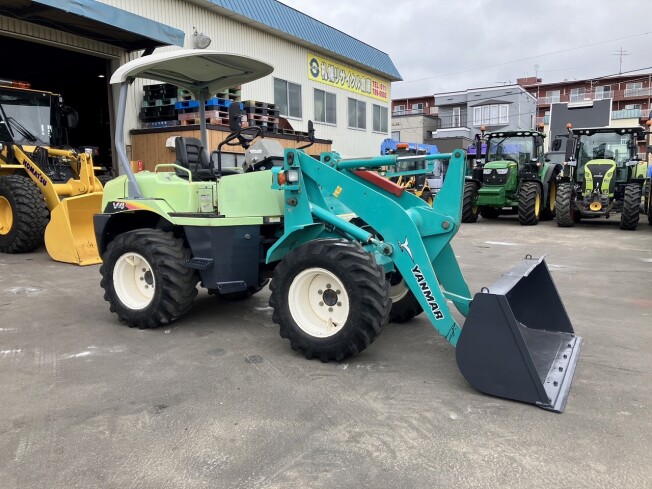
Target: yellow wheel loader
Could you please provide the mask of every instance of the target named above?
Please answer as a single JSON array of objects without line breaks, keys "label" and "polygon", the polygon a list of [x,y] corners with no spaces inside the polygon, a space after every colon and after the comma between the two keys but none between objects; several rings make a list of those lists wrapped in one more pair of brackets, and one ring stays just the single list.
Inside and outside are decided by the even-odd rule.
[{"label": "yellow wheel loader", "polygon": [[0,79],[0,253],[21,253],[33,251],[44,243],[51,258],[57,261],[82,265],[96,264],[101,262],[97,249],[93,228],[93,215],[101,211],[103,184],[96,174],[91,154],[67,147],[66,128],[76,126],[76,113],[62,104],[61,99],[57,94],[32,90],[22,85],[7,86]]}]

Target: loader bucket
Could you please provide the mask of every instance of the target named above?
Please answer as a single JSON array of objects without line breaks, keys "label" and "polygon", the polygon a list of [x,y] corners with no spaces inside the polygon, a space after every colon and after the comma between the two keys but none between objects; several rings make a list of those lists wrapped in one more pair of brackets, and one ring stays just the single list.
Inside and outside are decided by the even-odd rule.
[{"label": "loader bucket", "polygon": [[94,233],[93,215],[101,212],[102,192],[97,192],[63,199],[51,212],[50,221],[46,228],[45,235],[45,246],[51,258],[57,261],[82,265],[89,265],[101,263]]},{"label": "loader bucket", "polygon": [[475,295],[456,348],[456,357],[459,369],[468,382],[477,389],[487,394],[534,404],[545,409],[560,412],[564,410],[579,354],[582,339],[575,335],[570,321],[543,257],[535,260],[528,256],[509,272],[505,274],[490,287]]}]

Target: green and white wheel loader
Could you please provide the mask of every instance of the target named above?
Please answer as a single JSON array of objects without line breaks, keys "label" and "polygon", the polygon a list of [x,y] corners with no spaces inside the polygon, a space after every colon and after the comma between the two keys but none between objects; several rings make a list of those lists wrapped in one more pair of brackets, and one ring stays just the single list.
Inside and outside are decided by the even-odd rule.
[{"label": "green and white wheel loader", "polygon": [[[429,322],[456,350],[457,363],[463,376],[479,391],[561,412],[565,406],[582,342],[576,335],[543,258],[528,257],[486,289],[472,297],[450,243],[460,225],[465,163],[465,151],[439,155],[423,155],[424,162],[449,159],[447,178],[432,207],[418,197],[378,174],[379,167],[398,166],[402,158],[396,155],[344,160],[337,152],[322,153],[317,160],[302,149],[285,149],[282,159],[273,155],[255,160],[244,168],[222,168],[221,147],[232,142],[254,149],[253,135],[241,129],[238,103],[230,106],[231,133],[218,147],[214,159],[209,158],[200,142],[192,141],[196,150],[181,152],[172,172],[131,172],[122,139],[127,87],[136,76],[176,84],[193,92],[203,108],[203,100],[223,88],[270,75],[272,67],[250,58],[204,50],[186,50],[150,55],[123,65],[110,80],[121,85],[116,146],[124,174],[106,185],[102,213],[95,215],[95,231],[103,259],[101,284],[112,311],[131,327],[151,328],[179,319],[191,308],[198,285],[224,295],[254,293],[270,278],[270,305],[281,336],[288,339],[292,348],[311,358],[340,361],[369,347],[393,315],[404,320],[423,311]],[[467,318],[463,328],[454,320],[449,303]]]}]

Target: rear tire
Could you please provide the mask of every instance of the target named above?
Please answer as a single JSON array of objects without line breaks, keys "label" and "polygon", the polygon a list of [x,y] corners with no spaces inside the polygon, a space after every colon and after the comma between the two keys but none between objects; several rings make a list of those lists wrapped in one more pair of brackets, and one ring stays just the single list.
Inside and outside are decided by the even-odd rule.
[{"label": "rear tire", "polygon": [[541,186],[536,182],[529,181],[523,183],[519,192],[518,211],[518,216],[520,224],[525,225],[538,225],[541,208]]},{"label": "rear tire", "polygon": [[477,200],[478,192],[478,187],[477,183],[470,181],[466,181],[464,187],[462,213],[462,223],[472,223],[477,221],[479,209],[475,201]]},{"label": "rear tire", "polygon": [[43,245],[45,229],[49,221],[49,212],[40,189],[30,178],[19,175],[11,175],[0,178],[0,252],[13,254],[33,251]]},{"label": "rear tire", "polygon": [[196,270],[184,267],[183,262],[192,256],[182,239],[174,237],[173,233],[152,229],[141,229],[120,234],[107,247],[100,270],[102,276],[101,287],[105,290],[104,299],[109,302],[111,312],[115,312],[120,320],[126,322],[129,327],[137,327],[141,329],[154,328],[171,322],[179,318],[189,311],[198,292],[196,286],[199,279]]},{"label": "rear tire", "polygon": [[307,359],[318,358],[323,362],[331,360],[340,361],[364,350],[376,339],[388,321],[391,304],[389,296],[389,286],[382,268],[378,266],[372,254],[364,251],[359,243],[336,239],[323,239],[306,243],[288,253],[276,267],[270,286],[271,292],[269,304],[274,310],[272,320],[280,326],[280,337],[289,339],[292,350],[302,351]]},{"label": "rear tire", "polygon": [[425,190],[421,195],[421,199],[425,201],[428,205],[432,207],[433,205],[433,201],[434,201],[432,192],[428,190]]},{"label": "rear tire", "polygon": [[547,202],[545,206],[541,211],[540,220],[545,221],[554,219],[555,215],[557,184],[556,180],[552,179],[548,184],[548,193]]},{"label": "rear tire", "polygon": [[561,183],[557,189],[555,215],[558,227],[572,227],[578,220],[576,217],[577,211],[574,209],[573,192],[572,184],[568,183]]},{"label": "rear tire", "polygon": [[412,292],[407,286],[404,279],[397,270],[388,275],[388,279],[390,284],[390,298],[392,302],[389,318],[389,322],[403,323],[410,320],[423,312],[422,308],[418,301]]},{"label": "rear tire", "polygon": [[620,228],[624,230],[635,230],[639,221],[641,197],[641,186],[629,184],[625,188],[622,211],[621,212]]}]

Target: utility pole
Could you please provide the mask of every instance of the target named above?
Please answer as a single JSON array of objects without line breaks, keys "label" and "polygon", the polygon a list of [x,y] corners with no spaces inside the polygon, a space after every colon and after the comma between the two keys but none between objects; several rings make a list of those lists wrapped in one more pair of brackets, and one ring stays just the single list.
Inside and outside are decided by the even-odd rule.
[{"label": "utility pole", "polygon": [[628,55],[631,53],[628,53],[625,49],[624,51],[621,45],[620,49],[613,53],[614,56],[619,56],[619,74],[622,74],[622,61],[623,57]]}]

